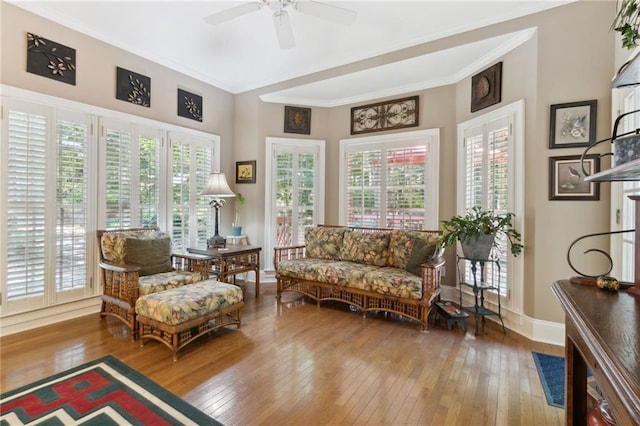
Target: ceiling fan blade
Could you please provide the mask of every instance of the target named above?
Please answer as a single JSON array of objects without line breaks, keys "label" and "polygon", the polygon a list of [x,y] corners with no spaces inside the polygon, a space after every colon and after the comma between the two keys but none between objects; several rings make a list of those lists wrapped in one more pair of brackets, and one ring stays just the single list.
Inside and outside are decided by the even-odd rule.
[{"label": "ceiling fan blade", "polygon": [[311,0],[304,0],[302,1],[297,1],[295,4],[295,9],[302,13],[312,15],[319,18],[346,25],[350,25],[354,23],[356,18],[357,12],[333,5],[332,5]]},{"label": "ceiling fan blade", "polygon": [[246,3],[215,13],[204,18],[204,21],[209,24],[216,25],[236,18],[261,9],[264,3],[256,2],[249,2],[251,3]]},{"label": "ceiling fan blade", "polygon": [[279,43],[281,49],[286,49],[293,48],[295,45],[294,37],[288,13],[285,11],[278,11],[273,14],[273,19]]}]

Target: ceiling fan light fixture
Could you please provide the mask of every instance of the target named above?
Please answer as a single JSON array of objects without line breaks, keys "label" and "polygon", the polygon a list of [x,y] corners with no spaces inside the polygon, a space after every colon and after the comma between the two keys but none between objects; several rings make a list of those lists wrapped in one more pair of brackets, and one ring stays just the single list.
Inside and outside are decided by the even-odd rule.
[{"label": "ceiling fan light fixture", "polygon": [[325,3],[323,3],[311,0],[294,1],[294,6],[297,11],[325,20],[345,25],[352,25],[356,19],[357,13],[351,10]]},{"label": "ceiling fan light fixture", "polygon": [[288,13],[283,10],[274,12],[273,17],[274,24],[279,43],[281,49],[289,49],[295,47],[295,42],[293,33]]}]

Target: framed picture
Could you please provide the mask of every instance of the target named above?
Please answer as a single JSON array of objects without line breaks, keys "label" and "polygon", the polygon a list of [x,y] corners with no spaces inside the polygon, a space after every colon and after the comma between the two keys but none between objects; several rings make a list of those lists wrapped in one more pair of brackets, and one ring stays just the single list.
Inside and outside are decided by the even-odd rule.
[{"label": "framed picture", "polygon": [[203,118],[202,116],[203,100],[202,96],[189,92],[178,87],[177,92],[177,108],[178,116],[191,119],[197,121],[202,122]]},{"label": "framed picture", "polygon": [[151,94],[151,78],[120,67],[116,67],[116,99],[121,100],[145,107],[150,107],[151,102],[150,98]]},{"label": "framed picture", "polygon": [[[565,200],[588,201],[596,201],[600,199],[599,190],[599,183],[584,181],[585,176],[583,172],[580,155],[549,157],[549,200]],[[588,176],[592,175],[600,171],[600,156],[596,154],[584,156],[584,170]]]},{"label": "framed picture", "polygon": [[310,134],[311,108],[296,107],[290,106],[285,106],[284,129],[284,133]]},{"label": "framed picture", "polygon": [[236,183],[256,183],[256,161],[240,161],[236,163]]},{"label": "framed picture", "polygon": [[501,102],[502,61],[472,76],[471,87],[471,113]]},{"label": "framed picture", "polygon": [[31,73],[69,84],[76,85],[76,50],[27,31],[27,72]]},{"label": "framed picture", "polygon": [[418,126],[419,108],[419,96],[413,96],[411,97],[365,105],[351,108],[351,135],[356,134],[365,133]]},{"label": "framed picture", "polygon": [[585,147],[595,142],[596,132],[597,108],[597,100],[586,101],[560,104],[551,105],[550,110],[550,129],[549,148]]}]

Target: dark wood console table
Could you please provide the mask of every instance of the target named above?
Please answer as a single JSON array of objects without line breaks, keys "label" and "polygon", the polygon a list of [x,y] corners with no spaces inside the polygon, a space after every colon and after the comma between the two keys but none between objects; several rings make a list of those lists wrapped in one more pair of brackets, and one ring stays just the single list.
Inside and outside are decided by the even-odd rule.
[{"label": "dark wood console table", "polygon": [[552,284],[552,288],[566,314],[566,340],[565,344],[566,366],[566,382],[565,409],[567,425],[585,425],[587,421],[587,368],[591,369],[598,385],[609,405],[618,425],[640,425],[640,297],[634,296],[621,289],[617,292],[607,292],[594,286],[575,284],[566,279]]},{"label": "dark wood console table", "polygon": [[258,297],[260,288],[260,255],[261,247],[238,245],[229,245],[225,248],[210,248],[206,249],[192,248],[187,249],[188,252],[197,254],[206,255],[211,259],[213,269],[212,274],[216,275],[220,281],[227,282],[231,276],[235,279],[235,274],[244,273],[251,271],[255,271],[255,296]]}]

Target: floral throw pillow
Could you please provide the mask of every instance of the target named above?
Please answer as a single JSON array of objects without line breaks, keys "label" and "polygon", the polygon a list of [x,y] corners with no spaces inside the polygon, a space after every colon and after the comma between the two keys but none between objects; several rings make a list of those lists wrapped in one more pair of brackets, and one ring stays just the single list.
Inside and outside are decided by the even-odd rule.
[{"label": "floral throw pillow", "polygon": [[339,259],[340,248],[343,243],[343,238],[346,228],[334,228],[316,227],[312,228],[308,228],[305,232],[306,257],[333,260]]},{"label": "floral throw pillow", "polygon": [[366,233],[355,231],[349,231],[344,234],[344,238],[340,253],[341,260],[350,261],[369,265],[380,266],[387,266],[388,257],[389,234],[385,232],[377,233]]}]

